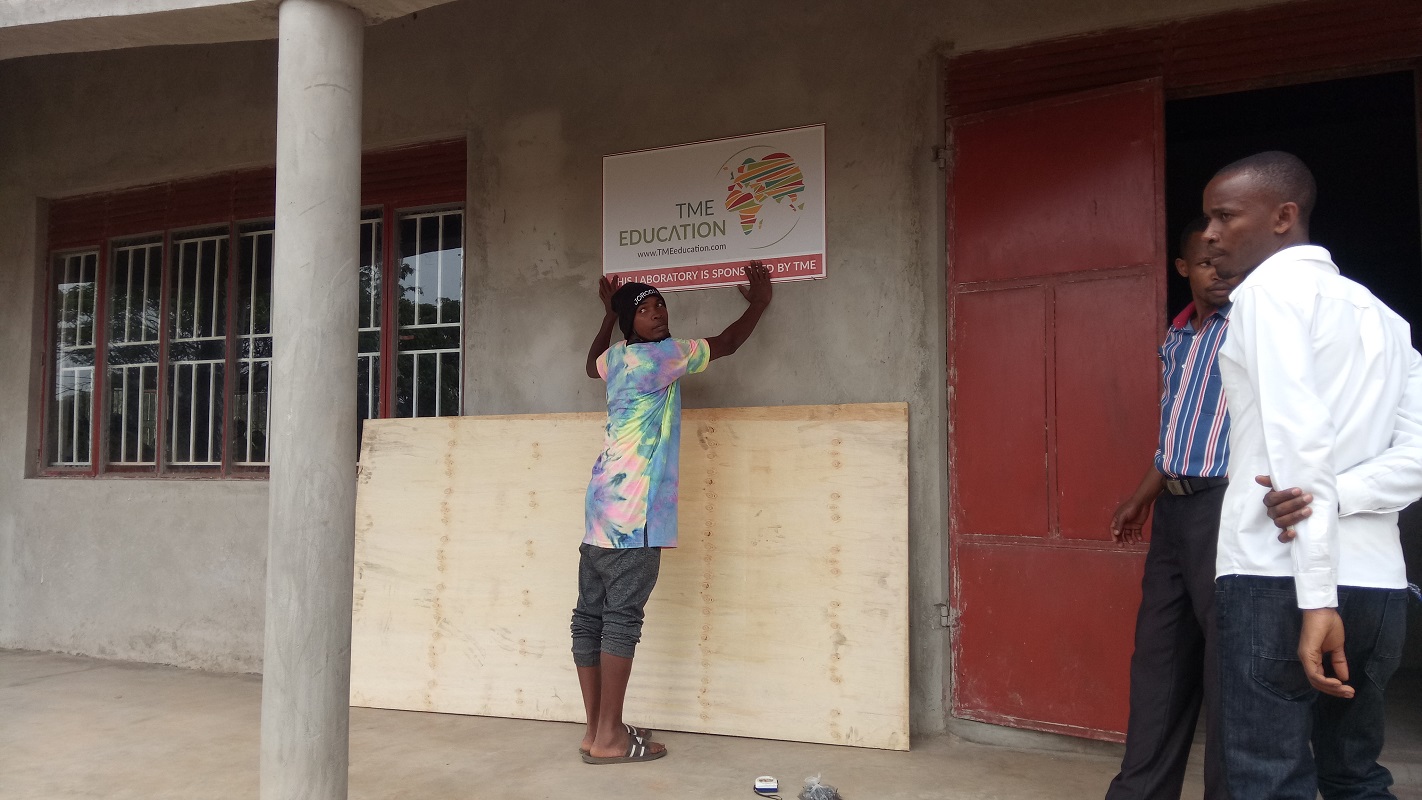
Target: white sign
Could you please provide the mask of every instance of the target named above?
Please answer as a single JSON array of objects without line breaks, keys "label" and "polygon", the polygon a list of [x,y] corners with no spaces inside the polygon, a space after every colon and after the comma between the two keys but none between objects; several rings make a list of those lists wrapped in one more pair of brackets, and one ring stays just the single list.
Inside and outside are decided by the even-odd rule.
[{"label": "white sign", "polygon": [[742,269],[754,260],[764,263],[775,281],[816,279],[825,277],[825,170],[824,125],[606,156],[604,160],[603,213],[603,272],[668,290],[697,289],[745,282]]}]

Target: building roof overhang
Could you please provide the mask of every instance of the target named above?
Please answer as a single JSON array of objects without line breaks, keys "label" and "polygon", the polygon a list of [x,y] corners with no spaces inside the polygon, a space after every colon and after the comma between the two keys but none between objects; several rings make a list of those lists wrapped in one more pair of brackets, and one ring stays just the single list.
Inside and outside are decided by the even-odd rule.
[{"label": "building roof overhang", "polygon": [[[39,55],[176,44],[195,44],[272,39],[277,38],[277,8],[281,0],[6,0],[0,4],[0,60]],[[445,3],[451,0],[339,0],[360,11],[371,25]]]}]

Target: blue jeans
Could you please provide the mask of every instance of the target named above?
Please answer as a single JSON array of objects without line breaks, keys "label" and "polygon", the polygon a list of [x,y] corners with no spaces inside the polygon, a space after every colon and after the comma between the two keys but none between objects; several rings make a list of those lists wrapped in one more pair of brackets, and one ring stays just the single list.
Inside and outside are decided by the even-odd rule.
[{"label": "blue jeans", "polygon": [[1302,616],[1297,606],[1293,578],[1229,575],[1217,579],[1215,603],[1220,671],[1221,736],[1226,777],[1231,796],[1251,800],[1314,800],[1317,791],[1327,800],[1395,797],[1387,788],[1393,783],[1390,772],[1376,762],[1383,746],[1384,688],[1399,664],[1406,630],[1406,590],[1338,587],[1339,611],[1345,630],[1345,651],[1354,698],[1348,700],[1322,695],[1310,686],[1296,655]]}]

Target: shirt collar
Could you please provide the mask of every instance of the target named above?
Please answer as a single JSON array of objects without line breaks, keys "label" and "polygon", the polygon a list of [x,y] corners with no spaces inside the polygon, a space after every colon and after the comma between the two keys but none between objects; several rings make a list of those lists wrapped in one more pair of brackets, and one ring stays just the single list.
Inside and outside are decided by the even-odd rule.
[{"label": "shirt collar", "polygon": [[[1184,330],[1189,324],[1195,313],[1196,305],[1193,299],[1177,316],[1172,322],[1172,328],[1176,330]],[[1211,313],[1210,317],[1206,317],[1206,321],[1213,317],[1226,317],[1229,309],[1229,304]]]},{"label": "shirt collar", "polygon": [[1321,246],[1307,244],[1291,246],[1278,251],[1262,262],[1242,281],[1230,295],[1231,302],[1235,300],[1237,294],[1246,288],[1278,280],[1291,280],[1287,273],[1291,270],[1303,266],[1334,274],[1339,274],[1339,270],[1332,260],[1329,251]]}]

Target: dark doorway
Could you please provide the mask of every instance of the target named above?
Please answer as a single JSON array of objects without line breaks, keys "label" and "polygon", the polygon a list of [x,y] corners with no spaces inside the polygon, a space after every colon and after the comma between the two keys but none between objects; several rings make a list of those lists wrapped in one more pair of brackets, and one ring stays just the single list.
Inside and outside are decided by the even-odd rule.
[{"label": "dark doorway", "polygon": [[[1191,219],[1201,214],[1201,191],[1217,169],[1238,158],[1264,150],[1285,150],[1298,156],[1314,170],[1320,197],[1311,224],[1312,240],[1329,249],[1343,274],[1361,283],[1411,323],[1414,348],[1422,344],[1422,213],[1419,209],[1418,128],[1414,72],[1401,72],[1171,101],[1166,104],[1166,176],[1168,241],[1173,253],[1178,234]],[[1388,687],[1388,732],[1382,762],[1422,762],[1422,606],[1410,604],[1409,635],[1401,668]],[[1422,506],[1420,502],[1402,514],[1401,527],[1411,581],[1417,583],[1422,572]],[[1167,312],[1173,317],[1189,300],[1188,284],[1170,271]]]},{"label": "dark doorway", "polygon": [[[1403,72],[1171,101],[1166,104],[1166,177],[1168,228],[1172,245],[1186,222],[1201,214],[1201,191],[1216,170],[1234,159],[1265,150],[1285,150],[1298,156],[1313,169],[1319,188],[1319,199],[1310,230],[1314,241],[1329,249],[1343,274],[1369,287],[1376,295],[1413,324],[1414,346],[1422,341],[1422,225],[1419,221],[1418,136],[1413,72]],[[1189,299],[1188,285],[1171,274],[1168,312],[1177,313]]]}]

